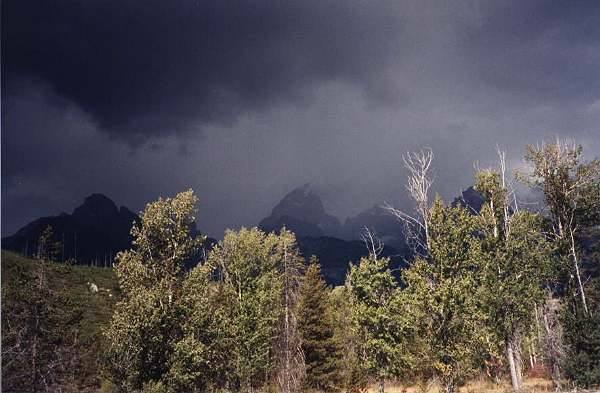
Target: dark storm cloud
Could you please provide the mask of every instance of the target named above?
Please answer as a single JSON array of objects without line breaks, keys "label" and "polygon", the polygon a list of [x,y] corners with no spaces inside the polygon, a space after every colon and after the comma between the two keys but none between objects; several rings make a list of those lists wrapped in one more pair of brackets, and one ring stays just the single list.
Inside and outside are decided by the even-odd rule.
[{"label": "dark storm cloud", "polygon": [[582,0],[559,2],[537,0],[518,2],[496,2],[482,3],[480,23],[463,26],[459,29],[462,42],[460,49],[468,61],[467,65],[473,76],[485,84],[515,97],[556,102],[566,99],[575,99],[578,103],[597,98],[600,87],[600,3]]},{"label": "dark storm cloud", "polygon": [[472,183],[474,161],[483,166],[494,165],[496,144],[507,149],[510,167],[520,166],[524,145],[557,136],[574,138],[583,145],[589,158],[600,153],[600,2],[482,1],[445,2],[422,0],[394,2],[346,1],[241,2],[64,0],[57,2],[11,0],[2,2],[2,82],[2,231],[4,236],[36,216],[69,211],[92,192],[101,192],[137,211],[148,201],[192,187],[200,197],[199,227],[218,238],[225,228],[257,224],[288,190],[310,181],[320,191],[327,209],[342,219],[386,200],[406,207],[405,175],[400,155],[427,145],[435,151],[436,191],[449,200]]},{"label": "dark storm cloud", "polygon": [[4,2],[2,32],[5,81],[9,86],[22,78],[41,80],[55,90],[57,94],[74,102],[91,115],[101,128],[115,135],[134,138],[185,131],[205,123],[234,124],[239,115],[278,103],[302,99],[309,88],[322,81],[335,79],[368,84],[371,75],[376,75],[401,50],[397,36],[403,25],[396,8],[383,2],[374,7],[367,2],[300,1],[294,2],[266,1],[225,1],[161,0],[91,1],[65,0],[57,2],[21,0]]}]

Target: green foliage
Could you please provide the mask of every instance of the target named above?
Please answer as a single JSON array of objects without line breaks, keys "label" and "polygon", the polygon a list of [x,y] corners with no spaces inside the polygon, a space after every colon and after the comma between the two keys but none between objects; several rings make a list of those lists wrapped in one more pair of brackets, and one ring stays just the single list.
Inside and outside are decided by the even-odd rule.
[{"label": "green foliage", "polygon": [[476,174],[476,188],[485,198],[479,216],[482,245],[481,284],[478,293],[488,332],[491,336],[486,349],[489,357],[499,359],[506,355],[507,363],[513,365],[511,372],[513,387],[516,391],[521,390],[520,365],[518,356],[522,338],[528,333],[528,329],[533,323],[534,309],[545,301],[545,293],[543,288],[548,286],[551,278],[552,247],[543,234],[543,223],[540,216],[524,211],[513,212],[508,200],[508,192],[501,180],[500,174],[492,170],[484,170]]},{"label": "green foliage", "polygon": [[[565,308],[563,315],[564,336],[568,351],[564,365],[566,375],[580,387],[591,387],[600,385],[600,277],[596,276],[588,284],[587,291],[590,307],[590,315],[584,316],[581,309]],[[590,263],[594,263],[599,267],[600,259],[600,254],[593,253],[587,255]],[[593,249],[589,251],[597,251]]]},{"label": "green foliage", "polygon": [[233,318],[229,305],[233,303],[231,297],[232,293],[222,286],[212,281],[213,270],[207,265],[199,265],[190,272],[183,285],[180,309],[182,313],[182,338],[175,343],[173,353],[169,363],[170,369],[167,378],[169,385],[175,391],[200,392],[214,390],[225,385],[226,375],[230,374],[233,366],[229,355],[233,349],[233,333],[229,321]]},{"label": "green foliage", "polygon": [[488,320],[488,324],[497,334],[501,342],[524,330],[531,322],[535,305],[544,302],[544,288],[551,279],[551,248],[543,233],[543,223],[540,216],[526,211],[510,212],[505,189],[501,186],[498,174],[492,171],[485,171],[478,174],[476,186],[486,199],[479,215],[483,255],[481,296]]},{"label": "green foliage", "polygon": [[299,292],[298,329],[302,340],[302,347],[306,368],[306,376],[304,384],[307,388],[319,391],[338,391],[342,385],[342,378],[341,361],[342,355],[340,346],[335,337],[333,314],[328,288],[321,276],[320,269],[317,260],[312,260],[304,276]]},{"label": "green foliage", "polygon": [[598,216],[600,209],[600,198],[598,198],[598,192],[600,185],[600,160],[596,159],[588,162],[582,162],[582,146],[557,140],[556,143],[539,146],[528,145],[526,149],[525,160],[532,165],[532,171],[529,175],[519,174],[520,179],[531,186],[542,191],[554,225],[557,232],[563,232],[570,224],[574,215],[576,224],[586,221],[598,221]]},{"label": "green foliage", "polygon": [[586,162],[582,161],[582,147],[557,140],[555,143],[541,146],[528,146],[525,158],[532,166],[531,173],[519,177],[534,188],[542,191],[549,213],[547,220],[554,236],[556,268],[558,279],[557,292],[564,302],[562,318],[565,342],[568,354],[565,364],[567,374],[576,382],[587,385],[599,380],[600,366],[596,355],[598,351],[597,340],[599,325],[596,320],[598,302],[593,294],[598,290],[585,278],[596,273],[595,263],[589,261],[594,259],[594,252],[588,249],[590,240],[585,236],[600,223],[600,160],[596,159]]},{"label": "green foliage", "polygon": [[[47,384],[50,390],[86,391],[95,389],[98,384],[97,364],[102,330],[110,318],[115,297],[118,293],[116,280],[113,273],[107,269],[71,266],[25,258],[2,250],[2,391],[20,391],[45,390]],[[95,282],[100,289],[100,293],[90,293],[87,282]],[[35,359],[36,367],[32,367],[34,337],[37,342]]]},{"label": "green foliage", "polygon": [[361,359],[360,338],[356,329],[351,328],[353,324],[352,307],[350,298],[349,289],[345,286],[340,286],[333,289],[330,294],[330,299],[332,306],[332,311],[334,326],[334,338],[336,345],[340,348],[343,355],[341,359],[341,385],[344,391],[351,392],[362,392],[366,390],[368,383],[368,376]]},{"label": "green foliage", "polygon": [[282,300],[284,285],[284,275],[283,262],[298,255],[294,235],[285,230],[278,234],[266,234],[255,228],[251,229],[242,228],[239,232],[227,231],[223,240],[208,256],[207,264],[215,268],[220,275],[219,284],[230,303],[231,318],[228,322],[233,346],[230,351],[231,371],[227,378],[227,385],[236,390],[249,390],[266,384],[276,370],[275,348],[281,331],[280,321],[284,311]]},{"label": "green foliage", "polygon": [[189,230],[194,220],[196,198],[191,190],[179,194],[173,198],[161,199],[147,205],[140,217],[140,222],[134,224],[131,232],[134,238],[132,249],[118,254],[116,268],[119,283],[123,291],[123,298],[116,306],[109,329],[106,333],[105,369],[110,379],[123,391],[138,391],[148,384],[161,381],[169,368],[169,361],[174,349],[175,343],[181,338],[181,312],[179,307],[183,277],[182,268],[183,262],[196,251],[203,239],[190,237]]},{"label": "green foliage", "polygon": [[577,270],[580,263],[581,241],[581,231],[587,227],[597,225],[600,221],[600,198],[598,197],[600,189],[600,159],[584,162],[582,158],[582,146],[558,140],[554,143],[537,146],[527,145],[525,159],[531,166],[531,172],[526,174],[518,173],[518,178],[527,184],[543,193],[546,205],[549,212],[548,223],[555,236],[556,256],[558,261],[559,283],[566,296],[574,302],[579,302],[578,298],[570,295],[580,292],[582,304],[584,290],[583,283],[579,284],[580,274]]},{"label": "green foliage", "polygon": [[368,374],[380,381],[395,376],[408,372],[411,366],[411,355],[408,349],[408,335],[414,325],[412,319],[415,314],[405,309],[406,304],[400,301],[398,286],[388,267],[390,262],[388,258],[377,258],[373,256],[362,258],[359,264],[351,266],[347,279],[347,286],[350,297],[353,326],[360,341],[360,360]]},{"label": "green foliage", "polygon": [[569,355],[566,359],[565,364],[565,371],[568,377],[574,381],[578,386],[587,387],[600,386],[600,313],[592,314],[588,316],[577,316],[572,313],[567,312],[563,321],[565,329],[565,340],[569,348]]},{"label": "green foliage", "polygon": [[[389,270],[389,259],[377,257],[376,249],[349,269],[345,286],[328,290],[315,260],[306,271],[292,232],[265,233],[255,228],[228,232],[202,263],[186,273],[182,265],[198,251],[203,239],[190,237],[197,201],[191,190],[147,205],[131,232],[134,238],[132,249],[118,254],[115,271],[48,264],[59,248],[48,227],[38,241],[38,261],[21,260],[13,254],[2,253],[2,389],[24,391],[97,389],[101,382],[97,374],[98,352],[102,351],[102,391],[159,393],[275,390],[287,393],[303,388],[321,391],[362,391],[373,378],[382,384],[387,379],[438,378],[446,392],[453,393],[489,359],[498,364],[503,355],[516,366],[523,337],[534,354],[541,341],[531,333],[538,304],[550,320],[546,328],[554,358],[547,363],[555,370],[562,355],[562,336],[567,350],[564,367],[567,376],[581,387],[600,383],[600,280],[592,277],[598,273],[597,225],[600,220],[600,161],[581,162],[581,148],[558,143],[529,149],[526,158],[532,165],[532,172],[520,178],[544,193],[549,212],[548,217],[514,209],[509,205],[510,194],[500,173],[488,169],[476,175],[475,188],[485,199],[478,215],[461,207],[446,207],[438,197],[427,212],[428,256],[414,260],[398,281]],[[545,303],[545,290],[552,287],[564,302]],[[91,282],[102,288],[98,294],[89,290]],[[556,314],[561,311],[563,328],[558,327]],[[547,241],[549,229],[555,242]],[[585,279],[578,285],[573,276]],[[116,289],[114,272],[121,289]]]},{"label": "green foliage", "polygon": [[477,370],[481,359],[480,349],[485,341],[485,331],[482,327],[483,317],[477,296],[479,266],[481,262],[481,242],[477,234],[477,219],[461,207],[445,207],[438,198],[431,209],[430,234],[430,260],[417,259],[410,268],[403,272],[403,278],[407,286],[404,297],[416,306],[419,311],[417,327],[424,341],[424,349],[420,364],[422,373],[426,375],[432,373],[437,375],[448,392],[454,392],[460,383]]},{"label": "green foliage", "polygon": [[106,333],[105,372],[119,391],[170,392],[198,392],[232,389],[236,391],[248,391],[267,385],[275,379],[289,390],[298,370],[302,373],[303,367],[294,316],[297,285],[302,265],[293,234],[283,229],[280,234],[266,234],[256,229],[243,229],[238,232],[228,231],[223,239],[209,254],[205,262],[186,274],[182,269],[183,263],[196,252],[203,239],[190,237],[189,231],[194,219],[196,198],[190,190],[171,198],[149,203],[132,230],[134,249],[118,254],[116,269],[124,299],[117,304],[109,329]]},{"label": "green foliage", "polygon": [[[545,294],[543,289],[550,277],[551,248],[542,234],[540,218],[530,213],[522,211],[510,216],[510,232],[506,238],[502,240],[497,239],[487,234],[483,243],[484,249],[483,282],[481,295],[488,320],[488,326],[492,327],[501,339],[506,339],[515,333],[524,331],[532,322],[534,308],[543,302]],[[482,212],[483,217],[487,212]]]}]

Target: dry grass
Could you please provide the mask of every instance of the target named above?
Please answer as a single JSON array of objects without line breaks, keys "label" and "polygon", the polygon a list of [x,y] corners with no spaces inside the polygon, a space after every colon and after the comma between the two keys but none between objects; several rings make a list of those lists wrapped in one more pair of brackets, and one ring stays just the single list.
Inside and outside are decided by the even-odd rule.
[{"label": "dry grass", "polygon": [[[509,382],[504,382],[498,385],[488,380],[482,379],[477,379],[470,382],[466,385],[460,388],[460,393],[508,393],[512,391]],[[530,378],[525,380],[524,385],[524,393],[552,392],[554,389],[551,381],[539,378]],[[417,393],[422,392],[418,387],[413,385],[409,386],[404,386],[400,384],[386,384],[386,393]],[[442,391],[438,384],[433,384],[427,391],[427,393],[441,393]],[[370,393],[377,393],[377,386],[373,386],[367,391]]]}]

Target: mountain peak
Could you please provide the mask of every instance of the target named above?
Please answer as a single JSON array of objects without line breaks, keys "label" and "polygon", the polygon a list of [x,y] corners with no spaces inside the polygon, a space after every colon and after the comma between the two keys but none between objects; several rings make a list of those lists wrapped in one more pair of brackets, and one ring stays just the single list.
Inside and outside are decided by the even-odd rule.
[{"label": "mountain peak", "polygon": [[94,193],[85,198],[84,203],[80,206],[74,209],[73,216],[78,217],[99,216],[101,217],[118,215],[119,210],[116,205],[111,199],[104,195],[99,193]]},{"label": "mountain peak", "polygon": [[341,225],[336,218],[327,214],[320,197],[314,190],[309,182],[287,193],[283,198],[273,209],[270,216],[262,220],[259,226],[266,231],[275,231],[280,229],[284,226],[302,236],[321,236],[326,233],[330,235],[338,233]]},{"label": "mountain peak", "polygon": [[295,217],[293,218],[303,219],[309,222],[317,221],[325,214],[325,209],[319,196],[312,188],[309,182],[297,188],[286,194],[282,200],[273,208],[271,216],[278,218],[285,216]]},{"label": "mountain peak", "polygon": [[139,218],[125,207],[118,209],[116,204],[108,197],[99,193],[94,193],[85,198],[82,204],[74,209],[72,214],[62,213],[56,216],[43,217],[33,221],[22,228],[13,235],[2,239],[4,248],[28,255],[32,255],[40,235],[46,227],[51,226],[55,236],[54,240],[59,241],[63,244],[59,258],[64,261],[74,258],[78,264],[93,264],[105,266],[109,266],[116,253],[131,247],[131,239],[130,232],[133,222]]}]

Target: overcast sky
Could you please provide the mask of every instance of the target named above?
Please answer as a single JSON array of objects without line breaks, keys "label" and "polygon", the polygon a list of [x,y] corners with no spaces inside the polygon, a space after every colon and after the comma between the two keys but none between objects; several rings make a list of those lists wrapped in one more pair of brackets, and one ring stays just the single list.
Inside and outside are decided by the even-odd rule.
[{"label": "overcast sky", "polygon": [[148,201],[192,187],[199,197],[198,228],[218,238],[225,228],[256,225],[288,191],[309,181],[319,191],[329,212],[343,219],[384,200],[403,205],[405,192],[401,153],[428,145],[436,154],[436,191],[449,200],[471,183],[474,161],[486,166],[493,164],[496,144],[506,149],[512,166],[519,166],[524,145],[557,136],[576,138],[590,158],[600,154],[600,1],[324,1],[66,0],[54,1],[6,0],[2,4],[2,235],[7,235],[38,216],[70,212],[90,193],[100,192],[138,212]]}]

